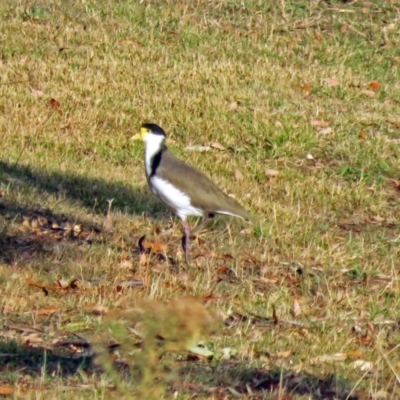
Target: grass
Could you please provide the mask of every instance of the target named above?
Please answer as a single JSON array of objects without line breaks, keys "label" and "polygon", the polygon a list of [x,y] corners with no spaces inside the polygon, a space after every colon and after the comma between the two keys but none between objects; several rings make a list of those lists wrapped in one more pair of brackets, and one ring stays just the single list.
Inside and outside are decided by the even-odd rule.
[{"label": "grass", "polygon": [[[396,1],[331,2],[231,0],[158,2],[154,1],[5,1],[0,4],[2,41],[0,64],[0,241],[1,367],[0,393],[31,398],[131,398],[170,398],[361,399],[398,398],[400,381],[398,221],[400,164],[399,159],[399,7]],[[172,152],[203,171],[258,217],[253,227],[222,218],[192,242],[193,266],[185,267],[180,246],[181,226],[148,190],[144,175],[143,146],[128,140],[145,120],[159,123],[168,133]],[[215,355],[211,360],[187,354],[188,342],[202,338]],[[93,358],[87,342],[102,350],[116,339],[123,348],[100,361]],[[183,312],[172,299],[197,298],[193,311]],[[152,252],[141,258],[137,243],[144,234]],[[111,210],[113,229],[104,229],[109,199],[114,199]],[[166,345],[159,344],[156,332],[165,329]],[[210,145],[212,150],[202,153],[187,147]],[[143,325],[149,327],[147,341],[137,335]],[[215,313],[222,323],[209,322],[208,313]]]}]

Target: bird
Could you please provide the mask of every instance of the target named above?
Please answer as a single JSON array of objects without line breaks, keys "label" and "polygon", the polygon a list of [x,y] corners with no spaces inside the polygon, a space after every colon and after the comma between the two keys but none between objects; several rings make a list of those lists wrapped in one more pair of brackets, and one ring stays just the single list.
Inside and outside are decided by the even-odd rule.
[{"label": "bird", "polygon": [[[240,218],[244,220],[251,221],[254,217],[234,199],[226,194],[203,173],[182,161],[169,151],[166,145],[166,133],[160,126],[154,123],[143,123],[139,133],[130,138],[134,140],[142,140],[145,146],[144,157],[145,172],[149,188],[167,207],[181,219],[183,227],[182,247],[185,254],[185,262],[190,265],[189,250],[189,237],[217,215],[227,215]],[[202,221],[192,231],[187,220],[187,216],[203,217]]]}]

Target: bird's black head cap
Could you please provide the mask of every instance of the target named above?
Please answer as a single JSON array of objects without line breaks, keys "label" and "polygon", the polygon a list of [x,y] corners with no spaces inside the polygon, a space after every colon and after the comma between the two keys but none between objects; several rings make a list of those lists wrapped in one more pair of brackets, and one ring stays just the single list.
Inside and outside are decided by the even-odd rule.
[{"label": "bird's black head cap", "polygon": [[164,136],[165,138],[166,134],[162,128],[156,124],[152,123],[144,123],[141,127],[141,132],[143,132],[143,130],[147,130],[148,133],[150,133],[163,136]]}]

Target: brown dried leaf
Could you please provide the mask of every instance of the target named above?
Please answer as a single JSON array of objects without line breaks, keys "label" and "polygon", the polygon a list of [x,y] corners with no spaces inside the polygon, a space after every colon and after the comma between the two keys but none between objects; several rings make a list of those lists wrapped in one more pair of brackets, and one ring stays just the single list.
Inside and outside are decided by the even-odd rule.
[{"label": "brown dried leaf", "polygon": [[59,309],[51,307],[44,307],[35,311],[37,315],[49,315],[59,311]]},{"label": "brown dried leaf", "polygon": [[331,77],[332,78],[327,78],[325,81],[328,87],[335,87],[339,85],[339,81],[335,78]]},{"label": "brown dried leaf", "polygon": [[267,176],[271,176],[273,177],[279,175],[279,171],[272,169],[265,168],[267,169],[265,169],[265,173]]},{"label": "brown dried leaf", "polygon": [[307,96],[311,94],[312,93],[312,89],[311,85],[307,84],[302,84],[304,85],[298,85],[294,86],[294,89],[298,91],[303,91]]},{"label": "brown dried leaf", "polygon": [[331,134],[333,130],[331,127],[327,127],[325,128],[324,128],[320,130],[319,131],[320,134],[325,135]]},{"label": "brown dried leaf", "polygon": [[326,128],[324,127],[328,127],[330,124],[329,122],[322,120],[312,120],[310,121],[312,126]]},{"label": "brown dried leaf", "polygon": [[299,300],[295,298],[294,300],[293,309],[293,314],[295,318],[296,316],[296,318],[301,315],[301,309],[300,305]]},{"label": "brown dried leaf", "polygon": [[1,385],[0,386],[0,395],[5,396],[6,396],[10,395],[14,393],[14,389],[13,386],[5,384]]},{"label": "brown dried leaf", "polygon": [[61,113],[62,111],[60,103],[56,100],[57,99],[52,98],[49,103],[49,106],[55,110]]},{"label": "brown dried leaf", "polygon": [[237,109],[238,107],[238,102],[234,101],[230,103],[228,107],[229,109],[229,110],[233,111]]},{"label": "brown dried leaf", "polygon": [[360,139],[365,139],[366,137],[366,132],[364,131],[360,131],[359,136]]},{"label": "brown dried leaf", "polygon": [[131,47],[135,48],[138,47],[138,43],[136,41],[130,40],[123,40],[119,42],[122,45],[127,47]]},{"label": "brown dried leaf", "polygon": [[291,355],[292,351],[293,350],[288,350],[284,351],[281,351],[275,354],[279,357],[282,358],[287,358]]},{"label": "brown dried leaf", "polygon": [[366,90],[363,90],[360,92],[368,97],[372,98],[376,97],[376,92],[372,91],[374,90],[370,90],[364,89]]},{"label": "brown dried leaf", "polygon": [[230,270],[228,266],[225,265],[221,266],[219,269],[218,267],[217,273],[222,274],[228,273]]},{"label": "brown dried leaf", "polygon": [[66,280],[62,279],[59,279],[57,282],[58,286],[63,289],[67,289],[69,285],[69,284]]},{"label": "brown dried leaf", "polygon": [[244,176],[243,175],[239,169],[235,168],[234,175],[235,173],[235,177],[238,182],[242,182],[244,180]]},{"label": "brown dried leaf", "polygon": [[312,93],[312,89],[311,85],[307,84],[304,84],[300,86],[300,89],[304,91],[307,95],[310,95]]},{"label": "brown dried leaf", "polygon": [[381,86],[379,82],[375,81],[373,81],[369,84],[369,88],[372,90],[376,90],[375,91],[379,90]]},{"label": "brown dried leaf", "polygon": [[213,142],[212,144],[211,142],[211,147],[218,150],[224,151],[226,150],[224,146],[218,142]]},{"label": "brown dried leaf", "polygon": [[44,92],[41,92],[43,91],[33,89],[31,93],[33,97],[40,98],[42,98],[44,96]]},{"label": "brown dried leaf", "polygon": [[160,253],[164,251],[164,245],[160,243],[155,243],[151,245],[151,252],[156,253]]}]

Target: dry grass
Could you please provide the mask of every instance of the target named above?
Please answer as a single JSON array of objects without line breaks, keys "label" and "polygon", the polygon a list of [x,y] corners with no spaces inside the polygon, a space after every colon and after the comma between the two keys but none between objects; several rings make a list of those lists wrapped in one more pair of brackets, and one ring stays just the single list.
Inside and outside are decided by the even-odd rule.
[{"label": "dry grass", "polygon": [[[1,393],[11,392],[29,398],[96,398],[129,397],[140,381],[139,397],[151,385],[154,397],[176,398],[357,399],[398,398],[400,377],[399,217],[400,190],[399,131],[399,4],[395,1],[362,1],[345,4],[340,1],[183,1],[48,1],[1,1],[0,114],[1,147],[0,164],[0,215]],[[146,188],[141,146],[128,140],[144,120],[158,123],[169,132],[171,150],[206,173],[256,215],[259,221],[251,228],[223,218],[192,243],[193,266],[185,268],[180,247],[181,228]],[[177,314],[176,324],[167,328],[178,345],[145,353],[162,360],[159,366],[130,358],[127,349],[113,355],[107,372],[92,361],[88,343],[105,337],[116,340],[117,333],[107,323],[141,302],[151,307],[157,299],[154,322]],[[211,361],[186,355],[187,340],[199,337],[208,312],[182,312],[182,307],[161,305],[168,299],[189,297],[206,300],[224,323],[206,339],[215,356]],[[103,229],[108,199],[112,199],[112,229]],[[139,256],[138,241],[146,233],[151,254]],[[186,150],[187,146],[219,144],[206,153]],[[125,327],[119,341],[130,340],[133,331]],[[134,366],[143,369],[135,378]],[[184,327],[180,340],[176,328]]]}]

